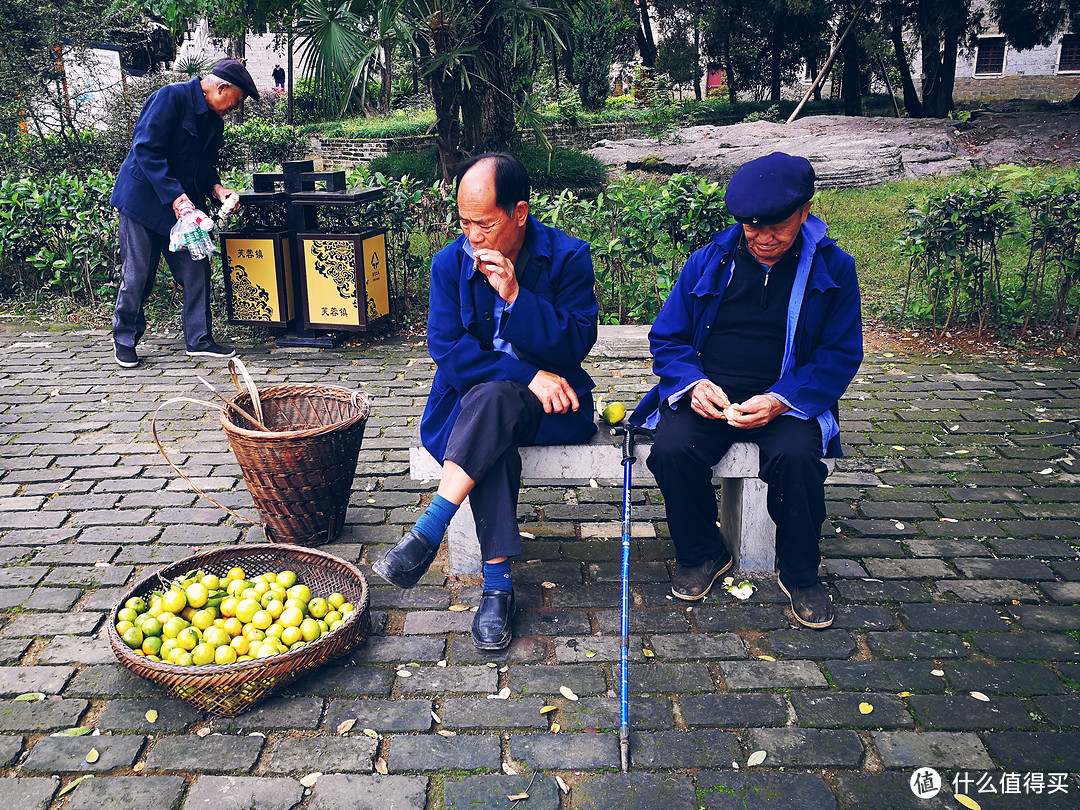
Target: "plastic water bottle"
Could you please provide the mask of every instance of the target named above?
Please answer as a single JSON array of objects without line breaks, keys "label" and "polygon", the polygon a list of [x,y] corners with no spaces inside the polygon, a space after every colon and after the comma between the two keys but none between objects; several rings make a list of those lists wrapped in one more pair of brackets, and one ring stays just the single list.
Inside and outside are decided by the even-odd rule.
[{"label": "plastic water bottle", "polygon": [[183,213],[170,233],[170,250],[176,251],[187,249],[193,259],[199,260],[209,257],[216,249],[210,234],[214,226],[213,221],[203,212],[193,209]]}]

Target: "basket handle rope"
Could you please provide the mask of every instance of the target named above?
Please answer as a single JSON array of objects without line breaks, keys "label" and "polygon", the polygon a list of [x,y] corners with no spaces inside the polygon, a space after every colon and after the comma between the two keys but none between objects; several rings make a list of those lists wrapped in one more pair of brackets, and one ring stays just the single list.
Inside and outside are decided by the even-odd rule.
[{"label": "basket handle rope", "polygon": [[246,388],[251,400],[251,406],[256,418],[256,422],[261,428],[264,424],[264,418],[259,391],[254,381],[242,360],[237,357],[229,360],[228,366],[231,378],[238,393],[243,393],[237,375],[242,376]]},{"label": "basket handle rope", "polygon": [[172,469],[200,496],[234,517],[256,526],[263,525],[259,522],[252,520],[248,517],[240,514],[225,506],[201,490],[169,457],[158,436],[156,421],[161,409],[171,404],[178,403],[187,403],[196,404],[213,408],[221,413],[225,413],[226,408],[215,403],[186,397],[177,397],[165,401],[156,409],[152,418],[152,436],[158,450]]}]

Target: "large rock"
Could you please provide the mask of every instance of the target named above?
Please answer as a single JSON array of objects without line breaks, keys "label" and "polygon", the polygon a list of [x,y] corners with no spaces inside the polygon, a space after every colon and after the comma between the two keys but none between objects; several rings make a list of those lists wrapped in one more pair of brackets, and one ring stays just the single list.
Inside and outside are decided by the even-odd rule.
[{"label": "large rock", "polygon": [[811,116],[787,125],[764,121],[723,126],[697,126],[680,129],[671,141],[659,146],[654,139],[637,138],[620,141],[600,141],[588,152],[606,165],[631,170],[639,169],[661,173],[687,172],[726,183],[736,168],[747,161],[777,151],[804,156],[814,165],[820,187],[851,187],[876,185],[896,178],[958,173],[973,167],[978,162],[961,147],[956,122],[944,120],[919,120],[873,117]]}]

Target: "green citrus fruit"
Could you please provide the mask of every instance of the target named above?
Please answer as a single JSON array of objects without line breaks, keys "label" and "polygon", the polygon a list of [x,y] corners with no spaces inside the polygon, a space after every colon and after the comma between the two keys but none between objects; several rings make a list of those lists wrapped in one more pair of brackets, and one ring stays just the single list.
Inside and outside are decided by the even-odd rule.
[{"label": "green citrus fruit", "polygon": [[616,402],[608,405],[603,409],[602,414],[603,419],[610,425],[617,425],[625,418],[626,412],[626,408],[624,404],[620,402]]}]

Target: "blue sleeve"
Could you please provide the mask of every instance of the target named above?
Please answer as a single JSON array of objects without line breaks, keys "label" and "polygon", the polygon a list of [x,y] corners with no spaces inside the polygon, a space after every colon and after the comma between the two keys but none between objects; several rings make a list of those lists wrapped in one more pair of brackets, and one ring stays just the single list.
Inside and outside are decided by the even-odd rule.
[{"label": "blue sleeve", "polygon": [[707,249],[691,254],[649,332],[650,348],[654,359],[653,370],[659,380],[659,394],[663,401],[686,389],[707,376],[694,345],[694,335],[697,325],[693,321],[693,308],[690,294],[701,277],[705,263],[702,255]]},{"label": "blue sleeve", "polygon": [[135,161],[158,197],[161,203],[171,205],[174,200],[185,193],[179,181],[169,173],[168,158],[168,145],[176,129],[183,126],[184,111],[182,94],[174,91],[171,86],[167,86],[148,97],[135,127],[132,150]]},{"label": "blue sleeve", "polygon": [[519,288],[519,293],[502,329],[501,337],[511,343],[515,348],[535,359],[545,368],[565,368],[569,366],[580,366],[597,339],[598,302],[595,295],[593,267],[588,243],[582,242],[562,257],[556,257],[552,267],[553,301],[523,287]]}]

